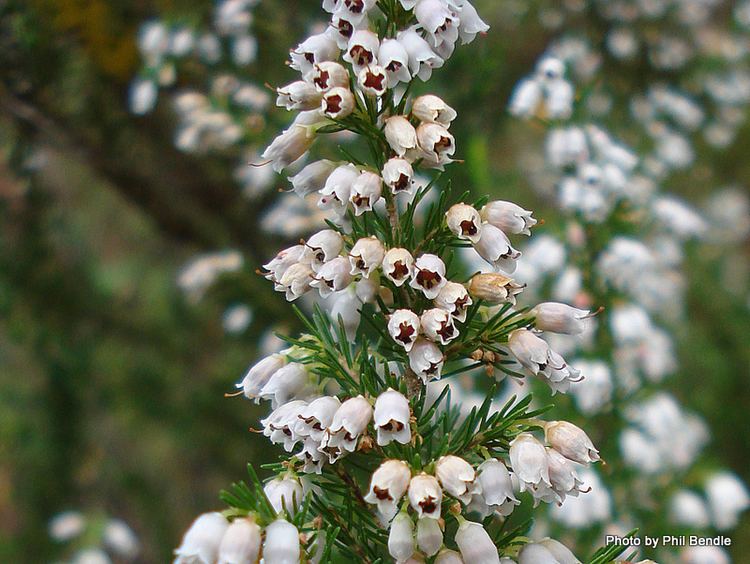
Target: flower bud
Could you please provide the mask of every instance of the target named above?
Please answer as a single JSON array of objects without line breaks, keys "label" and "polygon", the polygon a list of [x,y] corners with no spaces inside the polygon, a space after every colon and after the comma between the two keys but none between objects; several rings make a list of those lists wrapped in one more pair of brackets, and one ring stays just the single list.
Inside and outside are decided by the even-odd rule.
[{"label": "flower bud", "polygon": [[532,217],[532,213],[511,202],[497,200],[490,202],[483,207],[481,211],[481,218],[488,223],[500,229],[505,233],[530,235],[530,228],[536,225],[537,221]]},{"label": "flower bud", "polygon": [[219,547],[218,556],[218,564],[234,564],[242,562],[255,562],[258,560],[261,543],[261,531],[259,526],[250,518],[236,518],[228,527],[223,536]]},{"label": "flower bud", "polygon": [[325,116],[334,119],[343,119],[350,115],[354,110],[356,106],[356,102],[352,92],[345,86],[343,87],[334,87],[327,91],[322,97],[320,104],[321,110]]},{"label": "flower bud", "polygon": [[482,229],[482,224],[479,212],[472,206],[460,203],[450,207],[446,213],[446,221],[449,228],[459,239],[466,240],[476,243],[480,240]]},{"label": "flower bud", "polygon": [[368,171],[363,171],[352,185],[350,199],[354,207],[355,215],[359,216],[365,212],[373,210],[373,205],[380,200],[382,191],[382,180],[380,176]]},{"label": "flower bud", "polygon": [[398,287],[402,286],[407,280],[411,278],[413,270],[414,259],[407,249],[397,248],[392,248],[385,254],[382,265],[383,272],[387,278],[393,282]]},{"label": "flower bud", "polygon": [[376,401],[374,412],[374,420],[377,431],[377,443],[381,446],[388,445],[393,440],[401,444],[407,444],[411,440],[410,419],[411,415],[408,401],[404,395],[390,388],[379,395]]},{"label": "flower bud", "polygon": [[490,224],[484,224],[481,231],[481,237],[475,244],[475,250],[484,260],[491,264],[496,268],[508,273],[514,272],[516,268],[516,260],[521,256],[520,252],[513,248],[508,238],[503,231]]},{"label": "flower bud", "polygon": [[548,422],[544,425],[545,437],[550,446],[567,458],[584,465],[601,460],[598,451],[584,431],[575,425],[566,421],[554,421]]},{"label": "flower bud", "polygon": [[318,206],[324,209],[332,208],[341,216],[345,215],[351,191],[351,186],[359,175],[359,171],[353,164],[345,164],[337,167],[329,176],[325,183],[324,187],[320,190],[321,198]]},{"label": "flower bud", "polygon": [[450,281],[448,281],[434,300],[434,304],[438,307],[450,313],[452,318],[460,322],[465,322],[468,307],[473,303],[465,287],[461,284]]},{"label": "flower bud", "polygon": [[541,483],[551,485],[549,476],[548,461],[547,453],[543,444],[536,439],[530,433],[521,433],[510,443],[509,454],[511,465],[515,474],[521,483],[523,491],[524,486],[538,485]]},{"label": "flower bud", "polygon": [[454,324],[450,313],[440,308],[434,308],[424,312],[420,319],[421,328],[427,338],[435,342],[445,345],[457,337],[459,334]]},{"label": "flower bud", "polygon": [[568,365],[560,355],[551,350],[546,342],[526,329],[516,329],[509,334],[508,347],[510,351],[524,368],[533,374],[545,379],[553,392],[566,392],[569,388],[571,382],[576,382],[583,379],[579,371]]},{"label": "flower bud", "polygon": [[277,291],[284,291],[287,301],[293,301],[308,292],[311,288],[310,284],[314,278],[314,273],[310,265],[305,263],[298,263],[290,266],[285,272],[274,289]]},{"label": "flower bud", "polygon": [[417,132],[410,122],[403,116],[393,116],[385,120],[384,134],[390,147],[399,157],[403,157],[417,148]]},{"label": "flower bud", "polygon": [[372,475],[369,492],[364,499],[369,503],[377,505],[379,514],[387,523],[396,513],[399,502],[406,492],[411,478],[411,471],[405,462],[398,460],[385,460]]},{"label": "flower bud", "polygon": [[217,511],[200,515],[191,525],[183,537],[180,546],[173,552],[179,560],[204,562],[208,563],[216,561],[221,541],[229,525],[226,519]]},{"label": "flower bud", "polygon": [[293,524],[283,519],[278,519],[266,527],[265,532],[265,541],[263,547],[263,561],[267,564],[298,564],[300,561],[301,550],[299,540],[299,533],[297,529]]},{"label": "flower bud", "polygon": [[512,480],[508,469],[500,460],[491,459],[483,462],[477,469],[477,474],[472,493],[481,495],[486,505],[490,508],[506,516],[510,514],[515,506],[521,503],[515,496]]},{"label": "flower bud", "polygon": [[412,115],[423,122],[430,122],[440,124],[447,128],[456,117],[457,115],[456,111],[448,105],[439,97],[432,95],[424,95],[415,99],[412,106]]},{"label": "flower bud", "polygon": [[266,279],[278,284],[281,278],[289,267],[300,262],[306,262],[305,257],[306,249],[304,245],[297,245],[280,251],[273,259],[262,267],[268,272],[264,276]]},{"label": "flower bud", "polygon": [[360,274],[368,278],[374,270],[381,265],[385,254],[385,249],[380,240],[373,236],[365,238],[359,239],[352,248],[349,254],[349,258],[351,266],[351,274],[356,275]]},{"label": "flower bud", "polygon": [[434,476],[427,475],[426,473],[421,473],[411,479],[408,490],[409,502],[420,518],[426,517],[434,519],[439,519],[441,514],[442,494],[442,490],[438,481]]},{"label": "flower bud", "polygon": [[296,433],[299,415],[308,403],[302,400],[296,400],[283,403],[276,408],[268,417],[261,420],[264,436],[268,437],[273,444],[283,444],[284,448],[287,452],[291,452],[295,445],[302,437]]},{"label": "flower bud", "polygon": [[301,158],[311,146],[315,138],[313,129],[305,125],[300,125],[294,124],[278,135],[262,154],[262,158],[272,162],[273,171],[279,172]]},{"label": "flower bud", "polygon": [[411,287],[421,291],[429,299],[435,299],[442,288],[447,283],[445,276],[446,268],[443,262],[438,256],[431,254],[424,254],[416,259],[410,285]]},{"label": "flower bud", "polygon": [[433,343],[426,339],[420,338],[416,340],[408,354],[410,367],[422,380],[425,384],[431,380],[436,380],[440,378],[444,361],[444,357],[442,351]]},{"label": "flower bud", "polygon": [[286,403],[296,395],[302,392],[306,387],[309,381],[309,376],[304,365],[295,362],[286,365],[273,374],[273,375],[259,393],[259,397],[263,399],[271,399],[274,410],[280,405]]},{"label": "flower bud", "polygon": [[455,540],[461,553],[462,558],[468,563],[499,564],[500,560],[498,554],[497,548],[489,535],[481,524],[465,520],[461,522],[455,536]]},{"label": "flower bud", "polygon": [[516,301],[515,296],[521,293],[525,285],[518,284],[511,278],[499,273],[489,273],[485,274],[478,274],[472,277],[469,284],[469,293],[474,297],[486,301],[491,304],[498,304],[506,302],[515,305]]},{"label": "flower bud", "polygon": [[537,305],[529,313],[535,317],[535,328],[544,331],[572,335],[577,335],[582,333],[586,327],[586,320],[592,316],[589,310],[582,310],[565,304],[554,302],[546,302]]},{"label": "flower bud", "polygon": [[370,65],[360,70],[357,76],[359,88],[366,94],[375,97],[380,97],[384,95],[387,89],[388,83],[388,78],[385,68],[379,65]]},{"label": "flower bud", "polygon": [[279,514],[284,510],[292,517],[298,511],[302,504],[303,500],[303,489],[301,484],[298,479],[290,477],[278,477],[268,482],[264,486],[264,492],[275,512]]},{"label": "flower bud", "polygon": [[404,309],[394,311],[390,317],[388,323],[388,331],[392,338],[408,352],[411,350],[418,337],[420,329],[420,319],[414,312]]},{"label": "flower bud", "polygon": [[306,78],[314,87],[318,92],[324,93],[336,87],[344,87],[348,89],[349,83],[349,75],[345,67],[338,63],[331,61],[326,61],[314,64],[312,69]]},{"label": "flower bud", "polygon": [[538,542],[538,544],[544,546],[554,557],[560,564],[582,564],[568,548],[558,541],[550,538],[545,538]]},{"label": "flower bud", "polygon": [[427,518],[419,518],[417,525],[417,544],[420,550],[428,557],[435,555],[441,549],[443,542],[443,534],[438,520]]},{"label": "flower bud", "polygon": [[398,562],[403,562],[409,559],[414,552],[414,525],[409,515],[405,512],[400,512],[393,520],[391,524],[388,543],[389,554]]},{"label": "flower bud", "polygon": [[406,193],[411,195],[414,191],[415,185],[413,180],[414,174],[412,166],[406,159],[400,158],[391,158],[385,164],[382,171],[382,178],[393,194]]}]

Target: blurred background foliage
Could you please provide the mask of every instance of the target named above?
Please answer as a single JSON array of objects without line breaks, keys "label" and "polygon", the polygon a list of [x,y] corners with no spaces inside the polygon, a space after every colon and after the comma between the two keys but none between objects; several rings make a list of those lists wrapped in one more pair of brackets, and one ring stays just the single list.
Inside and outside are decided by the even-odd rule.
[{"label": "blurred background foliage", "polygon": [[[271,324],[295,325],[281,296],[253,272],[283,244],[257,229],[259,219],[277,194],[273,189],[255,202],[244,197],[231,176],[238,155],[194,156],[173,148],[174,116],[166,103],[146,117],[134,117],[127,110],[128,87],[140,64],[135,42],[139,25],[153,16],[197,23],[210,20],[212,2],[205,0],[7,0],[0,3],[0,429],[0,562],[42,562],[58,554],[46,531],[50,517],[66,508],[100,508],[129,522],[143,541],[142,562],[164,562],[193,515],[219,505],[217,491],[243,476],[245,463],[273,460],[273,453],[248,430],[261,413],[253,404],[223,398],[255,355],[257,341]],[[458,52],[431,82],[431,91],[444,96],[460,113],[453,130],[465,165],[450,171],[455,185],[517,201],[554,225],[555,211],[531,191],[518,169],[519,152],[531,143],[541,143],[544,131],[508,118],[505,108],[513,85],[529,70],[552,36],[533,16],[509,19],[519,2],[475,1],[494,32]],[[688,318],[678,332],[681,371],[666,384],[687,408],[704,415],[714,433],[708,452],[750,482],[750,438],[747,415],[750,398],[750,315],[747,302],[747,272],[741,271],[750,251],[747,244],[735,255],[737,293],[724,289],[722,250],[704,244],[695,248],[690,258]],[[259,58],[246,72],[259,83],[284,84],[294,76],[283,64],[289,46],[297,43],[321,14],[317,1],[263,0],[255,10],[254,32],[259,41]],[[716,188],[728,183],[750,186],[750,127],[745,127],[731,150],[720,153],[702,149],[703,163],[686,173],[671,176],[667,189],[698,205]],[[189,303],[175,285],[176,272],[196,253],[236,248],[248,259],[244,270],[226,277],[198,304]],[[251,304],[255,320],[242,335],[225,335],[220,319],[225,305],[235,299]],[[732,548],[737,562],[750,553],[750,523],[745,519]],[[638,89],[648,77],[637,65],[620,78],[625,88]],[[272,110],[266,137],[288,119],[283,110]],[[201,68],[188,68],[179,81],[200,80]]]}]

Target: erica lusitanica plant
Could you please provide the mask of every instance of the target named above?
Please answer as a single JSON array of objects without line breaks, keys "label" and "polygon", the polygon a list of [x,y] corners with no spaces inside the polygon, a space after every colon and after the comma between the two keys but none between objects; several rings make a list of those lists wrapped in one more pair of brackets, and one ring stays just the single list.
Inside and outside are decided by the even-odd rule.
[{"label": "erica lusitanica plant", "polygon": [[[600,461],[598,451],[581,428],[565,421],[543,421],[543,410],[530,410],[531,395],[496,405],[496,383],[504,378],[540,378],[561,394],[583,377],[539,336],[542,331],[580,334],[590,313],[561,303],[544,303],[532,308],[516,308],[516,297],[525,288],[511,277],[520,256],[510,237],[529,236],[536,220],[517,204],[454,192],[439,176],[457,152],[450,125],[458,116],[448,103],[435,95],[412,95],[417,78],[424,82],[462,45],[489,29],[467,0],[324,0],[323,9],[331,15],[330,26],[292,49],[289,66],[300,73],[297,80],[277,89],[277,104],[297,113],[292,122],[265,150],[260,166],[296,170],[289,183],[300,198],[314,198],[330,215],[322,229],[299,244],[283,250],[264,266],[263,274],[291,303],[304,296],[309,307],[295,309],[305,328],[302,334],[284,337],[289,348],[255,362],[237,386],[241,395],[268,406],[268,415],[260,421],[263,434],[279,449],[280,462],[263,466],[264,479],[250,464],[250,481],[232,485],[221,496],[227,508],[198,516],[175,551],[177,563],[209,563],[390,562],[567,564],[581,561],[559,541],[548,538],[532,542],[526,535],[531,523],[527,518],[515,523],[512,514],[523,503],[560,503],[568,496],[586,495],[576,469]],[[473,376],[486,401],[468,413],[453,401],[445,382],[458,375]],[[472,248],[494,271],[469,274],[455,251]],[[620,549],[610,548],[585,557],[586,563],[612,562]],[[323,153],[327,138],[334,158],[314,160],[308,155]],[[554,91],[554,77],[543,87]]]}]

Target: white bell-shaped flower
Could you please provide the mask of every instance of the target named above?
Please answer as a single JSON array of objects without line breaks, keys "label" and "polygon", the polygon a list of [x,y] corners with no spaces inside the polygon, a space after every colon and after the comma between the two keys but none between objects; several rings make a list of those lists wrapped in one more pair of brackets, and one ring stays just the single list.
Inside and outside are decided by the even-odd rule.
[{"label": "white bell-shaped flower", "polygon": [[177,562],[195,562],[199,564],[213,564],[217,558],[221,541],[229,525],[226,519],[217,511],[200,515],[191,525],[184,535],[181,544],[174,552]]},{"label": "white bell-shaped flower", "polygon": [[456,111],[450,106],[437,96],[428,94],[417,97],[413,102],[411,112],[413,116],[423,122],[430,122],[440,124],[447,128],[457,116]]},{"label": "white bell-shaped flower", "polygon": [[392,338],[408,352],[411,350],[418,337],[421,327],[419,318],[412,310],[401,309],[393,312],[388,321],[388,331]]},{"label": "white bell-shaped flower", "polygon": [[353,33],[351,38],[348,43],[347,49],[343,57],[345,61],[351,63],[357,73],[362,69],[370,65],[377,63],[377,56],[379,49],[379,40],[376,34],[368,30],[358,30]]},{"label": "white bell-shaped flower", "polygon": [[438,256],[431,254],[422,254],[415,262],[410,285],[411,287],[421,291],[429,299],[435,299],[447,281],[445,277],[446,269],[444,262]]},{"label": "white bell-shaped flower", "polygon": [[355,215],[362,215],[364,212],[372,210],[374,205],[380,200],[382,192],[382,180],[380,176],[370,171],[362,171],[351,187],[350,201],[354,207]]},{"label": "white bell-shaped flower", "polygon": [[463,560],[468,563],[499,564],[500,561],[497,548],[482,524],[464,520],[462,520],[455,535],[455,541],[461,553]]},{"label": "white bell-shaped flower", "polygon": [[434,562],[436,564],[465,564],[464,561],[459,553],[455,551],[446,548],[440,551],[436,558]]},{"label": "white bell-shaped flower", "polygon": [[433,556],[438,553],[443,544],[443,533],[438,520],[427,518],[420,518],[417,523],[417,531],[416,538],[418,548],[428,557]]},{"label": "white bell-shaped flower", "polygon": [[474,6],[467,0],[459,0],[454,3],[460,21],[459,28],[459,36],[463,44],[471,43],[475,38],[477,34],[484,34],[489,30],[489,26],[482,20]]},{"label": "white bell-shaped flower", "polygon": [[294,362],[286,365],[274,373],[266,384],[259,393],[259,398],[271,400],[273,409],[287,402],[305,390],[309,381],[309,375],[304,365]]},{"label": "white bell-shaped flower", "polygon": [[324,93],[336,87],[349,87],[349,74],[344,66],[334,61],[323,61],[325,62],[315,63],[311,71],[306,75],[305,80],[311,83],[318,92]]},{"label": "white bell-shaped flower", "polygon": [[425,384],[429,381],[439,379],[441,375],[444,362],[444,355],[438,346],[429,340],[422,338],[418,338],[408,353],[409,363],[410,368],[416,373]]},{"label": "white bell-shaped flower", "polygon": [[350,272],[350,265],[348,257],[338,256],[319,267],[314,280],[309,284],[313,287],[318,289],[321,297],[325,297],[334,292],[342,290],[348,286],[352,281],[352,276]]},{"label": "white bell-shaped flower", "polygon": [[263,276],[268,280],[278,283],[288,268],[295,264],[302,262],[309,262],[309,260],[305,260],[305,254],[306,250],[304,245],[299,244],[281,251],[270,261],[262,266],[268,272]]},{"label": "white bell-shaped flower", "polygon": [[409,55],[406,49],[400,42],[395,39],[384,39],[381,43],[378,54],[378,62],[385,68],[388,79],[388,86],[392,88],[401,82],[408,83],[411,79],[411,75],[409,65]]},{"label": "white bell-shaped flower", "polygon": [[361,275],[368,278],[382,263],[385,256],[385,249],[381,241],[372,235],[371,237],[359,239],[354,245],[349,253],[349,258],[352,275]]},{"label": "white bell-shaped flower", "polygon": [[362,92],[370,96],[378,98],[383,96],[387,90],[389,82],[387,72],[383,66],[377,65],[368,65],[360,70],[357,76],[358,84]]},{"label": "white bell-shaped flower", "polygon": [[551,448],[547,448],[548,465],[550,480],[552,488],[558,496],[560,502],[564,501],[566,496],[577,497],[580,492],[586,492],[591,489],[581,489],[583,482],[579,477],[572,462],[557,451]]},{"label": "white bell-shaped flower", "polygon": [[303,76],[312,70],[314,64],[326,61],[333,61],[339,56],[339,49],[335,41],[322,33],[311,36],[304,41],[295,49],[291,51],[290,56],[291,60],[290,67],[301,72]]},{"label": "white bell-shaped flower", "polygon": [[522,492],[530,486],[542,484],[551,485],[549,474],[548,459],[544,445],[528,433],[520,433],[510,444],[509,455],[512,468],[520,483]]},{"label": "white bell-shaped flower", "polygon": [[271,480],[264,485],[264,492],[275,512],[279,514],[284,511],[293,516],[298,511],[302,504],[304,496],[302,484],[296,477],[289,476],[283,477],[279,476]]},{"label": "white bell-shaped flower", "polygon": [[330,174],[325,183],[324,187],[320,191],[321,197],[319,206],[325,209],[332,209],[340,215],[344,215],[348,205],[351,192],[351,186],[359,175],[359,170],[353,165],[349,163],[338,167]]},{"label": "white bell-shaped flower", "polygon": [[587,434],[579,427],[567,421],[554,421],[545,423],[544,427],[546,442],[566,458],[584,465],[601,460],[598,451],[594,446]]},{"label": "white bell-shaped flower", "polygon": [[338,120],[343,119],[352,114],[357,105],[353,93],[345,86],[332,88],[323,94],[320,103],[320,110],[327,117]]},{"label": "white bell-shaped flower", "polygon": [[330,229],[326,229],[318,232],[311,236],[305,243],[306,250],[305,255],[311,262],[312,269],[317,271],[322,265],[338,256],[343,248],[344,242],[342,236],[337,231]]},{"label": "white bell-shaped flower", "polygon": [[415,15],[419,24],[427,34],[428,40],[433,47],[445,58],[452,53],[453,47],[458,38],[458,27],[460,22],[456,15],[450,11],[448,4],[439,0],[420,0],[415,7]]},{"label": "white bell-shaped flower", "polygon": [[472,206],[460,203],[450,207],[446,213],[446,222],[449,228],[459,239],[471,241],[473,243],[477,243],[480,239],[482,232],[482,222],[479,212]]},{"label": "white bell-shaped flower", "polygon": [[473,302],[465,286],[456,282],[448,281],[434,300],[434,304],[438,307],[450,313],[452,318],[460,322],[464,322],[466,318],[468,308]]},{"label": "white bell-shaped flower", "polygon": [[287,362],[286,356],[280,354],[274,354],[264,358],[249,368],[242,381],[236,384],[236,387],[243,390],[243,394],[249,399],[255,399],[257,404],[260,392],[275,372],[284,366]]},{"label": "white bell-shaped flower", "polygon": [[334,396],[322,396],[312,401],[301,409],[298,415],[298,419],[295,429],[295,433],[301,437],[310,437],[316,441],[320,441],[333,420],[333,416],[341,404],[340,400]]},{"label": "white bell-shaped flower", "polygon": [[408,490],[408,496],[411,507],[417,512],[419,518],[427,517],[434,519],[439,519],[441,514],[442,494],[443,495],[438,479],[425,473],[421,473],[411,479]]},{"label": "white bell-shaped flower", "polygon": [[389,522],[394,516],[398,509],[398,505],[408,489],[411,476],[411,471],[405,462],[398,460],[385,460],[375,471],[372,476],[369,490],[364,499],[369,503],[377,505],[379,514],[385,523]]},{"label": "white bell-shaped flower", "polygon": [[377,444],[383,446],[388,445],[394,440],[401,444],[407,444],[411,439],[410,419],[411,415],[408,401],[404,395],[397,391],[390,388],[379,395],[376,401],[374,411],[374,421],[377,431]]},{"label": "white bell-shaped flower", "polygon": [[529,313],[535,317],[535,328],[544,331],[572,335],[580,335],[586,328],[587,324],[586,322],[592,315],[590,311],[576,308],[565,304],[554,302],[544,302],[534,307]]},{"label": "white bell-shaped flower", "polygon": [[337,165],[332,161],[324,159],[313,162],[307,165],[297,174],[289,178],[292,184],[294,192],[299,196],[304,197],[320,190],[324,187],[326,181]]},{"label": "white bell-shaped flower", "polygon": [[296,431],[299,416],[303,409],[307,406],[307,402],[300,400],[294,400],[279,405],[268,417],[261,420],[264,436],[268,437],[273,444],[282,444],[286,452],[291,452],[295,445],[302,438]]},{"label": "white bell-shaped flower", "polygon": [[462,458],[454,455],[447,455],[438,459],[435,468],[435,473],[443,488],[447,493],[467,504],[471,499],[471,491],[476,474],[472,466]]},{"label": "white bell-shaped flower", "polygon": [[315,87],[307,81],[299,80],[277,89],[277,98],[276,105],[284,108],[288,110],[311,110],[316,108],[320,105],[321,95]]},{"label": "white bell-shaped flower", "polygon": [[218,564],[238,564],[248,562],[254,562],[258,560],[261,544],[261,529],[252,518],[236,518],[229,526],[226,530],[221,540],[218,553]]},{"label": "white bell-shaped flower", "polygon": [[481,236],[474,246],[477,253],[486,261],[506,273],[513,273],[516,268],[516,260],[521,256],[520,252],[513,248],[510,241],[505,233],[493,225],[489,224],[483,224],[481,232]]},{"label": "white bell-shaped flower", "polygon": [[505,516],[509,515],[515,506],[521,502],[516,498],[510,473],[504,463],[496,459],[491,459],[483,462],[477,469],[477,475],[471,493],[481,496],[488,509],[496,511]]},{"label": "white bell-shaped flower", "polygon": [[409,68],[412,76],[417,76],[423,81],[427,81],[431,76],[433,69],[442,67],[444,63],[444,59],[434,51],[430,45],[420,34],[414,27],[398,32],[396,39],[404,48],[407,52],[409,57]]},{"label": "white bell-shaped flower", "polygon": [[384,134],[390,147],[398,157],[403,157],[414,152],[418,148],[417,134],[416,130],[406,117],[397,115],[385,119]]},{"label": "white bell-shaped flower", "polygon": [[481,208],[481,219],[501,230],[505,233],[531,235],[530,228],[537,224],[537,220],[532,217],[532,213],[511,202],[496,200],[490,202]]},{"label": "white bell-shaped flower", "polygon": [[452,156],[455,151],[455,140],[452,134],[440,123],[421,123],[416,130],[417,138],[417,142],[423,158],[423,165],[443,170],[444,165],[452,162]]},{"label": "white bell-shaped flower", "polygon": [[402,286],[405,282],[411,278],[414,264],[414,258],[408,250],[401,248],[393,248],[388,250],[384,257],[382,264],[382,270],[386,277],[397,286]]},{"label": "white bell-shaped flower", "polygon": [[426,337],[434,342],[446,345],[460,335],[454,324],[451,314],[447,311],[440,308],[433,308],[424,312],[420,319],[420,324],[423,332]]},{"label": "white bell-shaped flower", "polygon": [[408,160],[394,157],[388,160],[385,164],[381,173],[384,182],[390,189],[393,194],[400,194],[402,193],[411,194],[415,192],[414,172],[412,167]]},{"label": "white bell-shaped flower", "polygon": [[301,552],[298,529],[292,524],[284,519],[278,519],[266,527],[265,532],[265,540],[263,546],[263,558],[264,564],[299,564],[301,555]]},{"label": "white bell-shaped flower", "polygon": [[321,451],[327,454],[325,448],[338,448],[350,452],[354,452],[359,437],[366,429],[372,418],[373,411],[371,404],[361,395],[344,401],[334,415],[332,422],[323,439],[321,446]]},{"label": "white bell-shaped flower", "polygon": [[509,349],[523,367],[533,374],[545,379],[553,392],[565,392],[570,388],[570,383],[579,381],[583,379],[579,371],[567,364],[563,357],[551,350],[547,343],[527,329],[519,329],[511,332],[508,343]]},{"label": "white bell-shaped flower", "polygon": [[311,288],[310,284],[314,278],[314,272],[310,264],[306,263],[297,263],[290,266],[284,273],[279,281],[273,288],[277,291],[284,292],[287,301],[293,301],[297,299],[308,292]]},{"label": "white bell-shaped flower", "polygon": [[415,549],[414,538],[414,525],[410,516],[405,512],[400,512],[392,521],[390,528],[388,543],[389,554],[399,563],[406,562],[413,554]]}]

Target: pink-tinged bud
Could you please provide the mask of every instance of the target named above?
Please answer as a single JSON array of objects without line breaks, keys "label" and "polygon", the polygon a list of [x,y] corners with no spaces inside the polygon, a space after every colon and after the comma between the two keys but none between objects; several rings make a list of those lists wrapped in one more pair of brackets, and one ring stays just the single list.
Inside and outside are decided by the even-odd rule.
[{"label": "pink-tinged bud", "polygon": [[374,420],[377,431],[377,443],[381,446],[387,445],[394,440],[402,445],[410,442],[411,438],[410,420],[411,414],[408,401],[404,395],[399,392],[389,388],[388,390],[379,395],[375,403]]},{"label": "pink-tinged bud", "polygon": [[478,523],[463,520],[459,526],[455,536],[455,540],[458,547],[465,562],[469,563],[500,564],[498,552],[491,538],[482,525]]},{"label": "pink-tinged bud", "polygon": [[470,280],[469,287],[469,293],[474,297],[485,301],[491,304],[498,304],[507,302],[515,305],[516,301],[515,296],[521,293],[525,285],[518,284],[511,278],[502,274],[496,273],[488,273],[486,274],[477,274]]},{"label": "pink-tinged bud", "polygon": [[457,115],[456,111],[437,96],[431,95],[424,95],[415,99],[412,106],[412,115],[423,122],[430,122],[440,124],[447,128],[456,117]]},{"label": "pink-tinged bud", "polygon": [[418,145],[417,138],[417,132],[410,122],[403,116],[393,116],[385,120],[384,134],[391,149],[400,157],[404,156],[415,151]]},{"label": "pink-tinged bud", "polygon": [[352,275],[361,275],[368,278],[382,263],[385,256],[385,249],[381,241],[373,236],[359,239],[352,248],[349,254],[349,258]]},{"label": "pink-tinged bud", "polygon": [[453,455],[440,457],[437,462],[435,468],[435,473],[443,488],[447,493],[467,504],[471,499],[471,491],[475,477],[475,472],[471,465],[461,458]]},{"label": "pink-tinged bud", "polygon": [[411,479],[408,490],[409,501],[412,507],[417,513],[419,518],[426,518],[439,519],[441,514],[442,495],[442,490],[438,481],[434,476],[427,475],[426,473],[421,473]]},{"label": "pink-tinged bud", "polygon": [[444,357],[442,351],[433,342],[419,337],[412,347],[408,354],[410,367],[422,380],[425,384],[429,381],[436,380],[440,378],[444,361]]},{"label": "pink-tinged bud", "polygon": [[506,233],[531,235],[530,228],[536,225],[537,221],[532,217],[532,213],[511,202],[497,200],[490,202],[483,207],[481,211],[481,216],[483,220]]},{"label": "pink-tinged bud", "polygon": [[305,125],[301,125],[293,124],[291,127],[284,131],[278,136],[274,140],[266,149],[262,154],[262,158],[271,161],[272,166],[275,171],[279,172],[301,158],[307,151],[315,140],[315,128]]},{"label": "pink-tinged bud", "polygon": [[374,472],[371,479],[369,492],[364,499],[369,503],[377,505],[379,514],[385,522],[390,521],[396,513],[398,505],[406,492],[411,478],[411,471],[405,462],[398,460],[386,460]]},{"label": "pink-tinged bud", "polygon": [[450,207],[446,213],[446,222],[449,228],[459,239],[471,241],[473,243],[477,243],[480,239],[482,232],[482,223],[479,212],[472,206],[460,203]]},{"label": "pink-tinged bud", "polygon": [[440,308],[434,308],[424,312],[420,319],[420,325],[425,336],[432,341],[445,345],[460,335],[456,328],[450,313]]},{"label": "pink-tinged bud", "polygon": [[584,465],[601,460],[598,451],[594,446],[590,439],[584,431],[572,423],[565,421],[555,421],[544,424],[545,433],[545,437],[549,445],[567,458]]},{"label": "pink-tinged bud", "polygon": [[320,108],[323,114],[328,117],[334,119],[343,119],[350,115],[354,110],[356,106],[356,101],[351,91],[346,87],[334,87],[327,91],[322,97],[320,104]]}]

